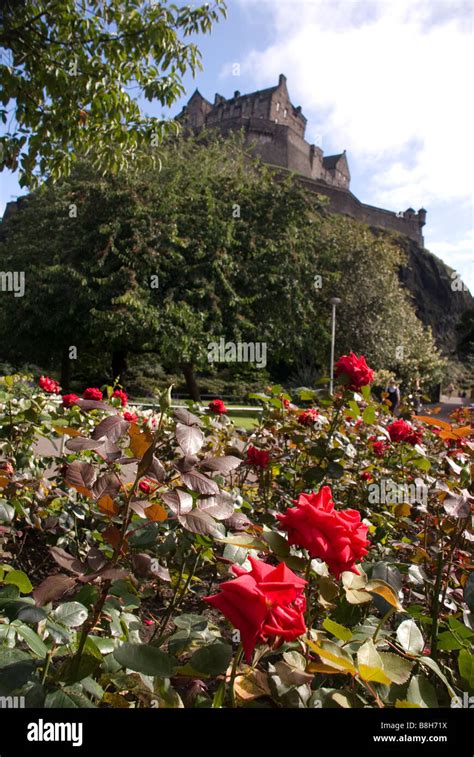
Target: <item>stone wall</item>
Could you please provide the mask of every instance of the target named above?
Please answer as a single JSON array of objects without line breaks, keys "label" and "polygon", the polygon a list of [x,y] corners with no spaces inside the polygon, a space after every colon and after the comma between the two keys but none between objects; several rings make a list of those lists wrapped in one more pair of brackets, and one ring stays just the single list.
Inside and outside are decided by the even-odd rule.
[{"label": "stone wall", "polygon": [[312,180],[300,175],[299,180],[312,191],[322,194],[329,198],[328,209],[333,212],[344,214],[373,226],[400,233],[416,242],[422,247],[424,243],[422,232],[422,227],[425,222],[425,212],[417,213],[408,209],[401,218],[397,213],[363,203],[349,191],[340,189],[329,185],[323,181]]}]

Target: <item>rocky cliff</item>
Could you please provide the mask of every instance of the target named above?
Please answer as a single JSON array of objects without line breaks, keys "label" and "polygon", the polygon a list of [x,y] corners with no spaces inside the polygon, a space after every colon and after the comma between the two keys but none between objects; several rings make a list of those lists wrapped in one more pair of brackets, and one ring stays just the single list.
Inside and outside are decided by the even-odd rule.
[{"label": "rocky cliff", "polygon": [[421,247],[414,241],[400,237],[398,242],[407,255],[407,261],[400,271],[400,279],[410,292],[419,318],[432,329],[433,334],[440,349],[447,355],[453,354],[458,338],[456,327],[463,313],[467,310],[474,309],[474,300],[470,292],[465,288],[452,269],[428,250]]}]

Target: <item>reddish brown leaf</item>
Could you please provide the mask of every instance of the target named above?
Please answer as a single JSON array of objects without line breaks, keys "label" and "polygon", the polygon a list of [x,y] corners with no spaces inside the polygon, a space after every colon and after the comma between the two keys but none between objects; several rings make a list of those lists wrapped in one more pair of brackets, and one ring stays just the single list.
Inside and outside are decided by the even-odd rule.
[{"label": "reddish brown leaf", "polygon": [[119,511],[119,507],[112,499],[108,494],[107,494],[100,497],[98,501],[98,505],[101,512],[111,517],[116,515]]},{"label": "reddish brown leaf", "polygon": [[119,529],[115,526],[111,524],[105,530],[102,534],[105,540],[115,549],[116,549],[120,542],[121,537],[121,533]]},{"label": "reddish brown leaf", "polygon": [[202,423],[200,419],[185,408],[175,408],[174,413],[175,417],[182,423],[189,426],[195,425],[202,426]]},{"label": "reddish brown leaf", "polygon": [[76,460],[66,466],[65,479],[66,483],[73,487],[79,492],[88,496],[92,496],[91,487],[93,485],[95,478],[95,472],[93,466],[83,461]]},{"label": "reddish brown leaf", "polygon": [[48,577],[35,588],[32,594],[38,607],[58,599],[75,586],[76,582],[75,578],[60,573]]},{"label": "reddish brown leaf", "polygon": [[177,423],[175,432],[178,443],[185,455],[194,455],[200,450],[204,442],[204,436],[201,430],[195,426],[189,426],[179,423]]},{"label": "reddish brown leaf", "polygon": [[55,561],[62,567],[74,573],[78,574],[82,574],[84,571],[84,567],[80,561],[76,558],[69,554],[64,550],[58,547],[50,547],[50,552]]},{"label": "reddish brown leaf", "polygon": [[110,416],[102,420],[94,430],[92,434],[92,439],[97,440],[101,439],[102,437],[106,437],[111,442],[116,442],[125,434],[129,427],[129,422],[119,416],[115,415],[116,416]]},{"label": "reddish brown leaf", "polygon": [[192,470],[186,473],[182,473],[182,480],[189,488],[202,494],[210,495],[219,493],[219,486],[212,480],[203,474],[195,470]]}]

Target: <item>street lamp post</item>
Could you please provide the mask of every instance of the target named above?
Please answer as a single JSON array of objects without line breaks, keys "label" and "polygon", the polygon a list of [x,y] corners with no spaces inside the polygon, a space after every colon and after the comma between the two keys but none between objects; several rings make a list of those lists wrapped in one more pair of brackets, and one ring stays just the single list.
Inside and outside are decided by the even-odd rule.
[{"label": "street lamp post", "polygon": [[341,303],[341,298],[334,297],[329,300],[332,306],[332,324],[331,347],[330,370],[330,384],[329,389],[331,396],[333,392],[334,374],[335,343],[336,316],[336,309],[337,305]]}]

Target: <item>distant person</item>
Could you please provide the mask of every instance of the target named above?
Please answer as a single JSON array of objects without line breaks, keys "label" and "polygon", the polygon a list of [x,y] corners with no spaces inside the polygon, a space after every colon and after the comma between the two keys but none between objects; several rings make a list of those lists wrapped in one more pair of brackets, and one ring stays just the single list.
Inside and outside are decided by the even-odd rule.
[{"label": "distant person", "polygon": [[414,396],[414,408],[416,413],[419,413],[422,407],[421,397],[422,395],[422,390],[420,380],[421,379],[417,376],[415,380],[414,390],[413,394]]},{"label": "distant person", "polygon": [[394,379],[391,379],[386,387],[387,399],[389,403],[389,409],[394,416],[400,403],[400,391]]},{"label": "distant person", "polygon": [[446,392],[448,397],[451,398],[452,395],[455,389],[455,388],[451,381],[447,386],[446,388]]}]

